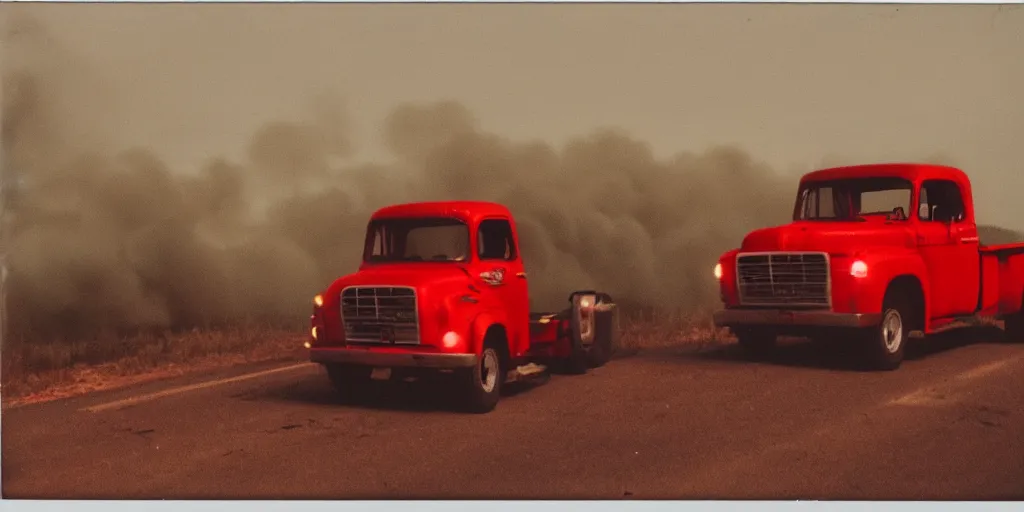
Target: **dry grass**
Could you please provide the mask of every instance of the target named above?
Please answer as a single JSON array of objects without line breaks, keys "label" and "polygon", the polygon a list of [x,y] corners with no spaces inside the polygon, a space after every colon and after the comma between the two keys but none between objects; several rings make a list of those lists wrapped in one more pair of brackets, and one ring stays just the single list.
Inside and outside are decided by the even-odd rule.
[{"label": "dry grass", "polygon": [[642,349],[652,349],[682,346],[701,346],[718,344],[728,340],[730,336],[727,329],[716,329],[709,313],[701,311],[694,313],[682,313],[658,311],[643,312],[633,311],[622,315],[620,322],[621,334],[620,349],[626,352],[631,352]]},{"label": "dry grass", "polygon": [[[249,363],[290,359],[301,360],[305,354],[302,346],[306,332],[257,326],[245,326],[180,332],[141,333],[130,335],[97,335],[87,339],[40,342],[23,338],[7,339],[2,349],[2,398],[5,406],[57,399],[100,390],[117,388],[141,382]],[[723,341],[727,335],[724,330],[715,330],[707,314],[676,314],[660,312],[630,312],[621,316],[621,350],[626,353],[644,349],[713,344]]]},{"label": "dry grass", "polygon": [[305,333],[257,326],[246,326],[211,330],[197,330],[182,332],[141,333],[127,336],[97,335],[85,340],[55,340],[41,343],[19,338],[5,340],[2,352],[2,395],[4,405],[42,401],[76,395],[87,392],[120,387],[134,383],[240,364],[301,357]]}]

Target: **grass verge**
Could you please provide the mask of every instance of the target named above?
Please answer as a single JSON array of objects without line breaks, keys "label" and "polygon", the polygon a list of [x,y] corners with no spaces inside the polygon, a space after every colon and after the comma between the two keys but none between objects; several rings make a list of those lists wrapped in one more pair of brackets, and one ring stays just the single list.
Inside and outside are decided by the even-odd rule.
[{"label": "grass verge", "polygon": [[6,339],[2,349],[2,373],[0,380],[3,405],[9,406],[68,397],[90,392],[121,387],[141,382],[250,363],[302,358],[306,334],[302,332],[256,326],[235,327],[179,332],[142,333],[123,336],[99,334],[87,339],[71,341],[59,340],[42,343],[22,338]]},{"label": "grass verge", "polygon": [[[5,407],[69,397],[90,392],[118,388],[142,382],[252,363],[304,359],[305,353],[302,345],[307,336],[306,332],[261,326],[240,326],[236,327],[175,332],[142,333],[130,335],[101,334],[82,340],[40,342],[23,338],[5,339],[1,357],[0,392]],[[727,337],[725,330],[716,330],[706,314],[677,314],[658,312],[634,312],[621,316],[620,355],[629,355],[643,349],[716,344]]]}]

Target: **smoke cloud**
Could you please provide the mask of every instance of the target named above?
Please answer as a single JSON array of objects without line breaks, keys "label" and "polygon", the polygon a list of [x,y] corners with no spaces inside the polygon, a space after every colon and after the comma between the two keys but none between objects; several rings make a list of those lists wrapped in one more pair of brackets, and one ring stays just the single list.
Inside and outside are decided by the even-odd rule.
[{"label": "smoke cloud", "polygon": [[534,141],[516,142],[481,129],[471,112],[456,101],[398,105],[385,120],[381,133],[396,161],[383,164],[351,164],[353,143],[342,102],[330,96],[315,98],[314,114],[302,121],[282,120],[256,128],[244,160],[215,159],[199,170],[171,169],[146,148],[109,148],[90,137],[103,132],[107,121],[74,67],[74,58],[30,18],[10,18],[4,34],[3,131],[4,237],[9,269],[8,310],[12,330],[28,333],[65,333],[107,328],[185,328],[254,320],[305,321],[311,296],[358,265],[366,222],[373,209],[392,203],[423,200],[476,199],[506,203],[516,215],[535,308],[561,308],[572,289],[593,288],[605,290],[624,303],[689,310],[716,302],[718,289],[710,271],[721,252],[737,245],[748,230],[788,219],[795,181],[734,147],[719,147],[657,160],[646,143],[614,130],[598,130],[560,146]]}]

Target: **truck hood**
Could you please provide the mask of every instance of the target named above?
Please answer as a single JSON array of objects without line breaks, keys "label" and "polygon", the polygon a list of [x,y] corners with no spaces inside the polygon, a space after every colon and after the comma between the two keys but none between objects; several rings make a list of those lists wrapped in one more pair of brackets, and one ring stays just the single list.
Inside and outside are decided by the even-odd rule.
[{"label": "truck hood", "polygon": [[449,263],[416,263],[414,264],[389,264],[364,268],[335,280],[327,290],[328,295],[338,295],[343,288],[350,286],[367,286],[371,285],[390,286],[407,286],[416,288],[419,293],[428,288],[447,287],[469,282],[470,278],[457,264]]},{"label": "truck hood", "polygon": [[745,236],[740,249],[743,252],[791,251],[805,251],[826,252],[830,254],[846,254],[871,248],[886,247],[905,247],[913,243],[910,230],[904,225],[870,222],[838,222],[800,221],[784,225],[756,230]]}]

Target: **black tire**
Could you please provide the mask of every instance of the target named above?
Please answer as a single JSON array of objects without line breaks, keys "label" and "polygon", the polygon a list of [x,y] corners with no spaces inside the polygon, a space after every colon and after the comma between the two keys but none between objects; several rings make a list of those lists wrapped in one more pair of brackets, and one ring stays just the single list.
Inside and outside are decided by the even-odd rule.
[{"label": "black tire", "polygon": [[330,381],[341,398],[346,401],[355,401],[364,397],[369,389],[371,382],[370,376],[373,368],[361,366],[338,364],[325,364],[325,368]]},{"label": "black tire", "polygon": [[560,366],[565,373],[573,375],[580,375],[586,373],[590,365],[588,350],[582,344],[576,334],[580,330],[579,320],[573,313],[573,308],[568,308],[561,313],[570,320],[570,329],[568,334],[570,339],[570,353]]},{"label": "black tire", "polygon": [[[619,330],[618,319],[617,314],[613,314],[610,319],[611,324],[605,336],[598,336],[594,343],[588,350],[588,364],[590,368],[599,368],[605,365],[615,353],[617,343],[616,342]],[[595,336],[601,331],[595,322]]]},{"label": "black tire", "polygon": [[599,368],[605,365],[610,360],[614,350],[610,339],[604,337],[592,344],[587,354],[587,365],[591,368]]},{"label": "black tire", "polygon": [[900,367],[905,355],[905,348],[912,326],[912,317],[914,309],[911,302],[901,293],[897,290],[892,289],[887,292],[882,304],[882,320],[878,326],[868,328],[864,333],[865,348],[867,352],[867,361],[872,369],[883,371],[891,371]]},{"label": "black tire", "polygon": [[1024,312],[1018,312],[1004,319],[1004,341],[1008,343],[1024,343]]},{"label": "black tire", "polygon": [[487,413],[495,409],[500,398],[500,393],[504,383],[506,374],[506,358],[502,351],[501,344],[493,342],[487,342],[484,347],[477,363],[472,369],[462,371],[460,375],[460,383],[465,399],[465,406],[468,412],[479,414]]},{"label": "black tire", "polygon": [[777,336],[774,332],[770,332],[744,329],[735,333],[738,341],[738,344],[746,355],[756,358],[763,358],[769,356],[774,352],[777,342]]},{"label": "black tire", "polygon": [[570,356],[564,361],[564,368],[566,373],[573,375],[581,375],[586,373],[589,367],[588,355],[585,349],[576,342],[574,342],[572,347]]},{"label": "black tire", "polygon": [[615,350],[614,341],[618,328],[617,321],[613,320],[609,336],[598,336],[599,329],[595,318],[595,340],[588,346],[584,346],[574,333],[580,332],[579,319],[573,314],[572,307],[562,313],[570,319],[571,353],[564,365],[566,373],[577,375],[585,374],[589,369],[602,367],[610,360]]}]

